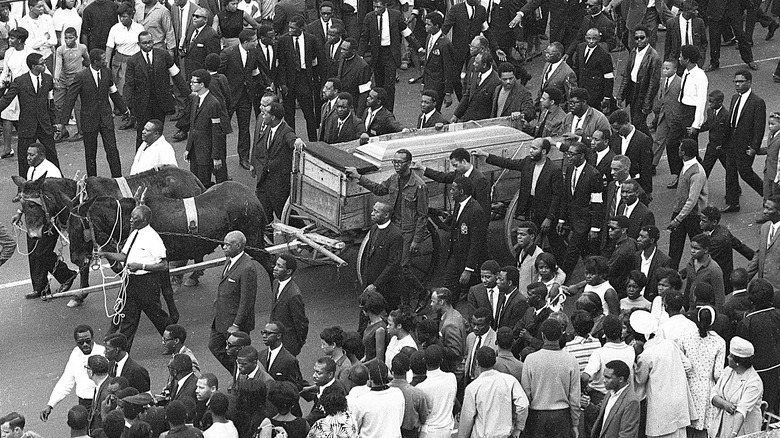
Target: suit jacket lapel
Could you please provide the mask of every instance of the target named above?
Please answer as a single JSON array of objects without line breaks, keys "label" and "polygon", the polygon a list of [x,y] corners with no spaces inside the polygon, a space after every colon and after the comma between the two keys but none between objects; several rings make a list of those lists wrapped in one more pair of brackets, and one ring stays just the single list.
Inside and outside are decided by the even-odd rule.
[{"label": "suit jacket lapel", "polygon": [[[616,401],[605,420],[603,424],[602,432],[606,428],[615,416],[618,410],[619,410],[625,399],[626,393],[631,388],[626,388],[618,397]],[[605,406],[609,399],[605,399],[603,402]],[[612,398],[615,395],[611,395]]]}]

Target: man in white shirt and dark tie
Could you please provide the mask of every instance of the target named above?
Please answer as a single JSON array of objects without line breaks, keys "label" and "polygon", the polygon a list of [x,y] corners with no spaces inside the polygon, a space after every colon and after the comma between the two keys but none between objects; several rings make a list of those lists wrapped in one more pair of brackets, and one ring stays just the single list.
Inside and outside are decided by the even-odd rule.
[{"label": "man in white shirt and dark tie", "polygon": [[130,171],[130,175],[132,175],[167,165],[177,167],[177,160],[172,146],[166,140],[162,133],[162,122],[156,119],[152,119],[143,126],[142,135],[143,141],[137,151],[132,165]]}]

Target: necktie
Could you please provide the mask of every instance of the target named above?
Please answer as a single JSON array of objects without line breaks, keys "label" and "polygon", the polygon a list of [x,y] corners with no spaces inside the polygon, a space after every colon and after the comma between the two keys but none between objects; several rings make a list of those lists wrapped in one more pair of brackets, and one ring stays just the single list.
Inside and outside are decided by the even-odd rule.
[{"label": "necktie", "polygon": [[101,73],[99,69],[97,72],[97,87],[99,88],[101,80]]},{"label": "necktie", "polygon": [[690,39],[690,20],[686,20],[685,39],[685,43],[686,45],[690,45],[691,44]]},{"label": "necktie", "polygon": [[683,103],[683,99],[685,87],[689,73],[687,69],[683,78],[681,88],[678,99],[680,103]]},{"label": "necktie", "polygon": [[269,127],[267,143],[267,150],[270,150],[273,138],[273,134],[274,134],[273,130]]},{"label": "necktie", "polygon": [[340,135],[344,122],[345,121],[343,121],[339,119],[338,122],[338,135]]},{"label": "necktie", "polygon": [[267,359],[267,370],[270,374],[272,356],[270,348],[269,349]]},{"label": "necktie", "polygon": [[382,33],[382,16],[380,15],[377,16],[378,20],[378,33],[380,41],[380,45],[381,45]]},{"label": "necktie", "polygon": [[368,130],[372,122],[373,115],[373,111],[369,109],[368,111],[368,115],[366,118],[366,124],[365,126],[367,130]]},{"label": "necktie", "polygon": [[541,137],[544,132],[546,121],[549,115],[549,111],[546,111],[544,116],[542,119],[541,123],[538,125],[537,130],[537,137]]},{"label": "necktie", "polygon": [[572,174],[571,187],[571,191],[572,195],[574,195],[576,187],[577,181],[577,168],[575,167],[574,166]]},{"label": "necktie", "polygon": [[153,67],[152,66],[151,57],[150,59],[149,52],[145,52],[146,61],[149,68]]},{"label": "necktie", "polygon": [[197,38],[199,33],[199,29],[196,29],[193,33],[193,35],[191,39],[191,43],[195,41]]},{"label": "necktie", "polygon": [[475,372],[476,368],[475,366],[476,362],[475,357],[477,352],[481,346],[482,340],[482,336],[478,336],[477,339],[474,350],[472,353],[471,362],[469,366],[469,373],[472,378],[476,377],[475,376]]},{"label": "necktie", "polygon": [[329,22],[325,22],[325,35],[327,39],[329,28]]},{"label": "necktie", "polygon": [[429,37],[429,40],[427,48],[426,58],[427,60],[430,56],[434,42],[434,41],[433,37]]},{"label": "necktie", "polygon": [[[184,14],[184,7],[182,7],[180,6],[180,32],[185,29],[187,25],[185,21]],[[182,36],[178,36],[179,39]],[[178,45],[178,40],[177,43]]]},{"label": "necktie", "polygon": [[585,63],[587,64],[592,53],[593,48],[587,48],[586,50],[585,59]]},{"label": "necktie", "polygon": [[294,39],[295,41],[295,43],[296,59],[297,57],[299,61],[296,67],[296,68],[300,68],[301,63],[300,62],[300,47],[299,38],[301,37],[295,37]]},{"label": "necktie", "polygon": [[109,376],[113,377],[117,377],[116,372],[117,374],[117,363],[113,361],[110,369]]},{"label": "necktie", "polygon": [[339,65],[337,75],[340,79],[342,77],[343,69],[345,60],[342,58],[339,63]]},{"label": "necktie", "polygon": [[668,91],[671,78],[670,77],[666,79],[665,84],[664,90],[665,92]]},{"label": "necktie", "polygon": [[273,67],[271,55],[271,48],[272,47],[268,46],[266,48],[266,59],[268,63],[270,69]]},{"label": "necktie", "polygon": [[495,308],[495,299],[494,295],[495,295],[494,289],[487,290],[489,295],[488,296],[491,310],[492,312]]},{"label": "necktie", "polygon": [[550,70],[551,72],[551,67],[552,65],[548,63],[544,70],[543,79],[541,87],[543,89],[545,86],[549,78]]},{"label": "necktie", "polygon": [[776,232],[774,225],[770,225],[769,242],[771,244],[773,242]]},{"label": "necktie", "polygon": [[740,95],[735,103],[732,114],[731,121],[731,127],[733,128],[737,126],[739,109],[742,96]]},{"label": "necktie", "polygon": [[423,113],[420,117],[419,127],[421,130],[424,126],[425,122],[425,116]]},{"label": "necktie", "polygon": [[487,14],[487,20],[489,24],[491,21],[492,9],[493,1],[491,0],[488,1]]},{"label": "necktie", "polygon": [[36,78],[37,78],[37,83],[36,92],[37,94],[40,90],[41,86],[41,79],[39,74]]},{"label": "necktie", "polygon": [[467,6],[467,11],[468,19],[471,20],[473,19],[473,13],[472,8],[471,8]]},{"label": "necktie", "polygon": [[223,279],[227,274],[227,273],[229,270],[231,262],[232,261],[228,258],[226,261],[224,270],[223,271]]}]

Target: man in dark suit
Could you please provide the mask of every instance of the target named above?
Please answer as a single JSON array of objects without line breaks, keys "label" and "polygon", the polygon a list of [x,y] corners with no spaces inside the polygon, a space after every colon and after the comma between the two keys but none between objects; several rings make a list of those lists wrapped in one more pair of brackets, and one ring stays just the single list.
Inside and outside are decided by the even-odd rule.
[{"label": "man in dark suit", "polygon": [[729,164],[729,157],[725,149],[726,145],[725,138],[730,127],[730,111],[723,104],[725,97],[721,90],[714,90],[709,93],[708,98],[709,105],[705,122],[701,126],[700,132],[709,131],[708,142],[702,164],[708,177],[719,159],[725,170]]},{"label": "man in dark suit", "polygon": [[652,176],[652,168],[653,154],[652,150],[653,140],[630,121],[628,112],[624,110],[617,110],[610,115],[609,119],[613,132],[619,134],[611,136],[610,147],[615,154],[626,155],[630,160],[629,176],[637,181],[647,195],[651,195],[653,191]]},{"label": "man in dark suit", "polygon": [[450,247],[445,266],[445,273],[444,284],[453,294],[453,305],[458,302],[458,297],[463,293],[467,292],[469,287],[476,284],[480,279],[476,272],[486,257],[486,244],[489,221],[488,216],[477,201],[472,196],[474,189],[471,179],[464,176],[457,176],[452,182],[449,193],[454,201],[454,207],[450,235]]},{"label": "man in dark suit", "polygon": [[729,279],[729,274],[734,270],[733,250],[739,253],[749,261],[752,260],[755,254],[753,250],[732,234],[728,228],[724,225],[719,224],[721,218],[721,214],[720,210],[712,206],[707,206],[701,213],[700,225],[702,230],[710,235],[710,242],[709,253],[713,260],[717,262],[724,274],[724,290],[727,295],[732,292],[732,285]]},{"label": "man in dark suit", "polygon": [[341,46],[344,41],[344,28],[339,26],[331,26],[328,30],[327,38],[323,46],[324,50],[323,62],[321,79],[326,80],[329,78],[338,76],[338,69],[341,57]]},{"label": "man in dark suit", "polygon": [[255,327],[255,305],[257,290],[257,268],[251,257],[244,252],[246,241],[244,234],[239,231],[232,231],[225,236],[222,246],[227,259],[217,290],[217,295],[213,305],[214,313],[208,347],[216,359],[232,374],[236,365],[227,355],[225,347],[229,334],[239,330],[249,334]]},{"label": "man in dark suit", "polygon": [[111,380],[109,376],[110,364],[108,359],[101,355],[92,355],[87,358],[86,368],[89,379],[95,384],[95,391],[89,411],[89,430],[93,430],[102,427],[101,406],[103,402],[109,395],[108,387]]},{"label": "man in dark suit", "polygon": [[77,73],[72,84],[68,90],[62,111],[58,116],[59,125],[64,126],[69,119],[77,98],[81,98],[81,119],[86,161],[87,176],[97,176],[97,137],[99,132],[101,137],[112,177],[118,177],[122,176],[121,164],[116,142],[112,110],[109,101],[109,96],[120,112],[130,114],[112,79],[111,72],[106,66],[105,52],[99,49],[93,49],[90,54],[91,66]]},{"label": "man in dark suit", "polygon": [[[693,45],[699,49],[701,56],[698,62],[699,67],[703,67],[708,43],[704,21],[698,17],[698,6],[695,0],[686,0],[682,2],[682,6],[680,14],[670,19],[666,23],[667,30],[665,34],[664,59],[678,59],[680,55],[680,48],[684,45]],[[683,40],[683,32],[686,34]],[[712,44],[718,44],[717,41]]]},{"label": "man in dark suit", "polygon": [[621,201],[617,208],[617,216],[627,216],[629,224],[626,235],[632,239],[637,239],[642,228],[649,225],[655,225],[654,214],[639,198],[641,187],[636,180],[630,178],[621,183]]},{"label": "man in dark suit", "polygon": [[737,43],[741,59],[752,68],[757,66],[754,61],[752,47],[749,43],[748,35],[743,30],[742,21],[744,6],[748,4],[749,0],[732,1],[728,0],[710,0],[705,3],[706,24],[709,32],[710,52],[710,64],[705,68],[706,73],[720,69],[721,39],[728,33],[732,33]]},{"label": "man in dark suit", "polygon": [[[205,373],[199,377],[196,392],[196,406],[194,426],[202,430],[207,430],[213,423],[213,415],[209,407],[209,401],[212,395],[218,392],[225,393],[219,390],[219,381],[216,375],[212,373]],[[227,393],[229,401],[227,418],[231,419],[235,418],[236,406],[237,401],[235,395]]]},{"label": "man in dark suit", "polygon": [[256,85],[253,100],[256,116],[260,117],[260,101],[266,92],[273,92],[277,90],[278,84],[278,70],[279,66],[276,41],[276,33],[270,25],[261,25],[258,30],[259,42],[256,49],[259,53],[256,57],[260,74],[257,78],[259,82]]},{"label": "man in dark suit", "polygon": [[492,67],[492,59],[488,52],[482,52],[474,57],[474,66],[477,73],[475,76],[468,89],[464,90],[463,98],[459,102],[459,104],[450,120],[451,124],[462,121],[478,120],[490,118],[491,114],[494,94],[497,88],[501,83],[500,79]]},{"label": "man in dark suit", "polygon": [[250,123],[256,76],[260,75],[257,56],[260,54],[254,50],[257,46],[258,38],[254,29],[243,29],[239,35],[239,45],[228,48],[221,52],[221,63],[219,71],[227,77],[231,90],[231,108],[228,108],[228,120],[232,120],[233,114],[237,114],[239,132],[237,144],[237,150],[239,157],[239,163],[243,169],[249,170],[249,159],[251,144],[249,127]]},{"label": "man in dark suit", "polygon": [[568,46],[566,52],[572,59],[578,46],[584,42],[588,42],[588,32],[594,28],[599,36],[597,43],[607,53],[611,52],[617,46],[616,33],[616,24],[607,14],[603,13],[603,9],[602,0],[586,0],[586,10],[587,14],[583,17],[574,41]]},{"label": "man in dark suit", "polygon": [[485,214],[489,215],[491,207],[490,194],[490,189],[491,185],[489,181],[480,170],[475,168],[471,162],[471,157],[468,151],[463,148],[457,148],[450,153],[449,158],[451,166],[454,170],[449,172],[443,172],[432,169],[417,163],[412,167],[423,171],[424,176],[443,184],[452,184],[459,176],[465,176],[471,181],[472,191],[469,195],[475,199]]},{"label": "man in dark suit", "polygon": [[434,90],[443,98],[438,101],[436,109],[441,111],[442,103],[447,107],[451,107],[453,88],[454,84],[460,82],[455,69],[454,52],[453,45],[443,33],[441,29],[444,19],[441,13],[435,11],[425,16],[426,27],[428,35],[424,48],[420,48],[420,55],[425,57],[425,64],[422,79],[424,88]]},{"label": "man in dark suit", "polygon": [[491,328],[497,331],[498,313],[500,309],[499,303],[502,296],[497,285],[497,277],[501,269],[499,264],[494,260],[487,260],[480,266],[480,283],[469,288],[467,299],[469,305],[467,313],[462,316],[471,322],[471,317],[476,309],[485,308],[490,310],[491,314]]},{"label": "man in dark suit", "polygon": [[[174,34],[176,45],[173,55],[180,60],[186,40],[186,35],[193,29],[194,15],[199,7],[197,2],[190,0],[173,0],[173,4],[168,7],[170,14],[170,19]],[[204,22],[208,21],[208,16]]]},{"label": "man in dark suit", "polygon": [[365,56],[366,52],[370,52],[370,63],[374,73],[375,85],[385,89],[388,95],[386,105],[391,112],[394,107],[396,72],[401,63],[402,37],[406,39],[415,50],[420,46],[408,28],[401,12],[387,7],[387,0],[373,0],[373,11],[367,13],[363,19],[358,55]]},{"label": "man in dark suit", "polygon": [[[605,364],[604,373],[605,388],[610,391],[608,396],[604,398],[590,435],[591,438],[613,438],[621,436],[637,436],[639,432],[640,416],[640,402],[631,386],[631,370],[628,364],[620,360],[613,360]],[[610,398],[615,398],[614,403]]]},{"label": "man in dark suit", "polygon": [[388,97],[386,90],[375,86],[369,93],[366,103],[367,107],[362,118],[366,131],[361,137],[366,142],[369,136],[375,136],[398,132],[402,131],[402,127],[386,104]]},{"label": "man in dark suit", "polygon": [[293,18],[299,16],[303,17],[307,16],[306,3],[304,0],[282,0],[275,4],[274,9],[273,28],[277,35],[281,35],[287,32],[289,21]]},{"label": "man in dark suit", "polygon": [[599,110],[589,105],[590,97],[588,90],[578,87],[570,89],[569,98],[569,112],[564,119],[563,124],[563,135],[570,138],[575,137],[579,137],[579,141],[589,143],[595,131],[610,132],[611,130],[607,117]]},{"label": "man in dark suit", "polygon": [[[598,129],[594,131],[590,140],[591,144],[591,149],[587,157],[587,163],[597,169],[602,176],[602,182],[605,187],[605,194],[614,177],[611,168],[611,163],[616,155],[609,147],[612,134],[610,130]],[[627,168],[626,170],[626,178],[627,176]]]},{"label": "man in dark suit", "polygon": [[7,107],[18,97],[20,113],[17,129],[18,135],[18,168],[21,176],[26,176],[29,166],[26,159],[28,147],[37,140],[44,145],[46,158],[59,168],[54,138],[54,126],[55,118],[53,98],[53,80],[51,75],[45,73],[45,62],[39,53],[31,53],[25,59],[30,72],[14,79],[10,87],[0,99],[0,112]]},{"label": "man in dark suit", "polygon": [[[260,363],[275,381],[287,381],[293,383],[299,391],[303,388],[303,380],[298,361],[296,357],[289,352],[283,344],[284,340],[283,335],[285,328],[283,324],[277,321],[271,321],[265,325],[262,331],[262,336],[263,342],[267,347],[259,352]],[[296,408],[300,414],[300,408],[296,402],[293,407],[293,413]]]},{"label": "man in dark suit", "polygon": [[335,363],[332,358],[326,356],[318,359],[313,366],[313,385],[305,387],[301,393],[301,397],[305,400],[313,403],[310,413],[305,417],[308,424],[312,425],[318,420],[326,417],[326,413],[323,409],[320,399],[326,389],[335,390],[339,391],[343,394],[347,394],[346,388],[341,380],[335,378],[337,368]]},{"label": "man in dark suit", "polygon": [[188,26],[180,45],[179,56],[183,58],[184,77],[188,77],[190,73],[198,69],[205,69],[205,57],[212,53],[220,54],[220,39],[212,27],[207,25],[211,16],[209,10],[201,7],[194,10],[192,17],[192,25]]},{"label": "man in dark suit", "polygon": [[[660,86],[661,64],[661,59],[657,52],[649,43],[648,39],[649,35],[647,28],[640,26],[633,32],[637,47],[631,51],[623,73],[622,81],[617,96],[626,106],[630,106],[631,121],[637,129],[650,136],[649,128],[646,123],[646,118],[653,108],[653,102]],[[638,69],[634,69],[636,62],[640,63]]]},{"label": "man in dark suit", "polygon": [[588,90],[589,96],[588,102],[591,107],[600,108],[603,97],[612,97],[614,86],[614,68],[610,53],[599,43],[601,39],[601,32],[596,28],[590,28],[584,36],[586,42],[578,44],[572,55],[571,65],[577,76],[578,85],[582,88]]},{"label": "man in dark suit", "polygon": [[127,350],[128,341],[126,336],[121,333],[110,333],[104,338],[105,352],[105,356],[110,362],[109,377],[124,377],[128,380],[129,386],[134,388],[141,392],[146,392],[150,390],[150,379],[148,371],[142,366],[129,357]]},{"label": "man in dark suit", "polygon": [[330,77],[324,81],[320,94],[322,104],[319,111],[319,118],[318,141],[323,141],[326,123],[328,123],[329,119],[337,117],[336,112],[337,98],[341,91],[341,82],[338,78]]},{"label": "man in dark suit", "polygon": [[559,42],[552,40],[553,42],[548,45],[544,53],[546,61],[543,70],[538,94],[535,102],[539,102],[545,89],[552,88],[559,90],[564,99],[559,103],[566,110],[566,103],[569,97],[569,91],[573,88],[578,86],[577,77],[575,73],[563,59],[564,51],[564,46]]},{"label": "man in dark suit", "polygon": [[497,277],[497,286],[501,292],[499,300],[498,320],[497,327],[506,327],[513,329],[523,318],[529,306],[528,301],[525,294],[521,293],[517,287],[520,281],[519,274],[519,270],[514,266],[506,266],[502,267]]},{"label": "man in dark suit", "polygon": [[580,142],[575,142],[568,148],[569,166],[566,170],[564,180],[563,194],[557,229],[559,235],[565,235],[564,227],[570,228],[568,249],[562,268],[568,275],[572,273],[580,257],[588,255],[588,240],[596,240],[602,225],[603,209],[602,193],[603,191],[602,178],[598,171],[585,161],[586,146]]},{"label": "man in dark suit", "polygon": [[337,96],[335,114],[324,121],[324,125],[323,141],[329,144],[333,144],[347,142],[359,139],[365,132],[365,128],[361,119],[354,115],[353,108],[352,97],[349,93],[343,92]]},{"label": "man in dark suit", "polygon": [[402,290],[401,263],[404,243],[402,234],[398,226],[390,221],[394,206],[384,202],[376,202],[372,209],[371,214],[373,224],[368,235],[368,241],[361,267],[362,278],[365,286],[365,291],[373,291],[378,292],[384,297],[389,310],[395,310],[401,302]]},{"label": "man in dark suit", "polygon": [[669,256],[662,251],[657,247],[657,243],[660,238],[660,231],[655,225],[650,225],[642,227],[637,240],[637,246],[639,249],[634,256],[635,260],[634,264],[642,273],[646,275],[647,281],[644,292],[644,296],[647,300],[652,302],[654,298],[658,295],[657,288],[657,283],[659,279],[658,273],[661,268],[672,268],[672,262]]},{"label": "man in dark suit", "polygon": [[164,122],[165,115],[174,110],[174,102],[171,90],[171,78],[180,93],[186,97],[190,92],[178,66],[174,63],[174,59],[166,50],[153,48],[152,36],[146,31],[139,33],[138,44],[141,50],[127,60],[127,71],[125,77],[125,87],[123,95],[127,97],[129,107],[137,122],[136,149],[142,144],[142,129],[149,120],[156,119]]},{"label": "man in dark suit", "polygon": [[311,22],[305,26],[305,32],[313,36],[317,41],[320,47],[325,47],[328,42],[331,27],[332,28],[337,28],[344,29],[344,24],[342,20],[334,17],[334,7],[332,2],[326,0],[319,4],[319,18],[315,21]]},{"label": "man in dark suit", "polygon": [[[557,224],[563,188],[562,172],[559,166],[547,157],[552,147],[548,139],[538,138],[532,142],[529,155],[521,160],[511,159],[493,155],[481,150],[475,151],[475,155],[486,157],[486,163],[508,169],[520,171],[520,181],[517,208],[513,214],[519,219],[533,222],[540,231],[541,235],[548,237],[551,248],[556,256],[562,255],[563,242],[555,232],[553,227]],[[522,295],[527,291],[520,290]],[[542,168],[537,172],[537,166]]]},{"label": "man in dark suit", "polygon": [[493,94],[491,117],[502,117],[511,116],[514,120],[522,116],[524,121],[532,121],[536,116],[533,99],[529,90],[520,81],[516,79],[514,65],[508,62],[504,62],[499,66],[498,71],[500,82]]},{"label": "man in dark suit", "polygon": [[[487,12],[484,6],[482,6],[478,0],[466,0],[466,1],[453,4],[447,12],[441,30],[444,34],[448,34],[452,29],[452,41],[454,57],[454,63],[453,68],[455,73],[459,73],[463,70],[463,66],[471,58],[469,46],[473,39],[488,29],[487,22]],[[460,102],[464,91],[461,83],[458,81],[453,84],[454,91]]]},{"label": "man in dark suit", "polygon": [[232,131],[229,118],[222,103],[208,90],[211,80],[211,75],[205,70],[197,70],[191,74],[190,88],[198,96],[191,99],[190,120],[190,135],[188,136],[185,154],[185,158],[190,164],[190,169],[207,188],[212,185],[211,176],[214,172],[218,184],[228,179],[226,163],[226,135]]},{"label": "man in dark suit", "polygon": [[306,120],[307,132],[309,141],[316,141],[317,119],[315,113],[315,105],[314,94],[319,92],[320,88],[319,78],[320,72],[319,62],[322,57],[322,47],[314,36],[303,31],[304,23],[303,18],[299,16],[289,21],[289,32],[281,37],[278,43],[279,65],[279,85],[282,92],[286,123],[295,131],[295,120],[296,100],[300,107]]},{"label": "man in dark suit", "polygon": [[747,70],[740,70],[735,73],[734,82],[737,93],[732,96],[730,108],[730,128],[727,132],[726,150],[729,155],[729,165],[726,172],[726,207],[721,211],[726,212],[739,211],[739,199],[740,195],[739,176],[760,195],[763,196],[763,180],[753,171],[752,166],[755,156],[760,150],[764,135],[766,119],[766,105],[763,99],[752,91],[752,73]]},{"label": "man in dark suit", "polygon": [[780,288],[780,270],[776,269],[780,262],[780,245],[775,246],[780,235],[776,231],[780,222],[780,197],[776,196],[772,196],[763,202],[763,213],[761,219],[764,223],[761,227],[758,247],[753,257],[746,268],[748,275],[748,280],[755,278],[767,280],[772,284],[777,298]]},{"label": "man in dark suit", "polygon": [[186,397],[190,397],[194,400],[196,397],[196,393],[198,377],[193,373],[192,362],[189,356],[185,354],[176,354],[171,360],[168,365],[171,380],[168,388],[169,392],[170,401],[177,400],[182,400]]},{"label": "man in dark suit", "polygon": [[368,96],[371,90],[372,69],[369,65],[361,56],[356,54],[357,46],[357,41],[353,38],[349,37],[342,42],[340,50],[341,54],[336,68],[337,76],[341,81],[342,85],[342,91],[350,93],[355,100],[356,114],[360,115],[364,114],[365,109]]},{"label": "man in dark suit", "polygon": [[304,302],[300,290],[295,282],[291,278],[297,268],[297,263],[295,258],[288,254],[281,254],[277,259],[273,271],[274,280],[272,286],[272,296],[271,320],[278,321],[284,325],[283,336],[285,347],[293,356],[297,356],[305,343],[308,333],[309,320],[306,315]]},{"label": "man in dark suit", "polygon": [[421,94],[421,113],[418,118],[414,128],[421,129],[435,127],[438,125],[444,125],[449,123],[436,108],[439,100],[439,94],[434,90],[424,89]]},{"label": "man in dark suit", "polygon": [[293,151],[296,145],[303,143],[296,136],[294,131],[283,120],[285,111],[282,104],[274,102],[261,114],[265,128],[260,137],[255,139],[251,157],[252,175],[257,178],[256,193],[263,206],[270,223],[275,215],[281,217],[283,207],[290,194],[290,173],[292,169],[292,161]]}]

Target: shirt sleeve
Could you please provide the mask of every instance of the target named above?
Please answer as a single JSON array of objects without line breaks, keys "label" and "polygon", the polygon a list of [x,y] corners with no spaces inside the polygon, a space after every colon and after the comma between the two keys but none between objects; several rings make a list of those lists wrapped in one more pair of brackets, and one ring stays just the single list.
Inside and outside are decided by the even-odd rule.
[{"label": "shirt sleeve", "polygon": [[54,407],[71,393],[76,383],[74,369],[76,365],[75,355],[76,351],[74,350],[71,354],[63,372],[63,373],[53,389],[47,404],[49,406]]},{"label": "shirt sleeve", "polygon": [[152,256],[156,259],[158,263],[167,257],[167,251],[165,246],[160,236],[155,231],[149,233],[147,237],[147,242],[145,242],[146,249],[149,251]]}]

